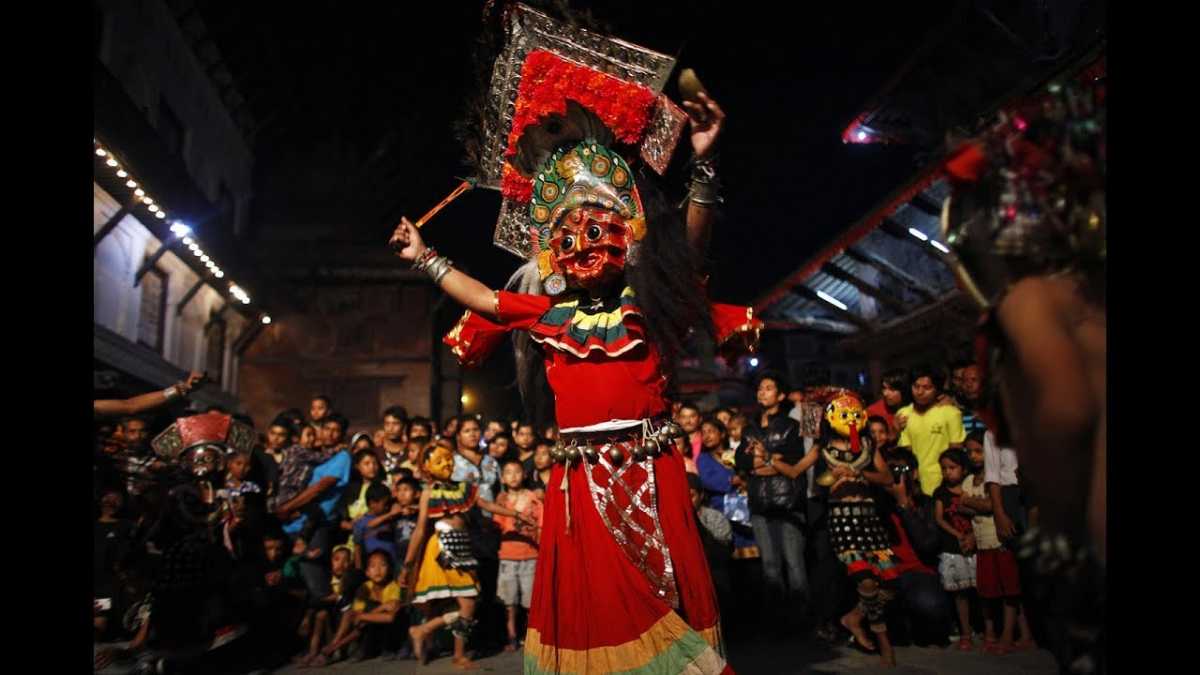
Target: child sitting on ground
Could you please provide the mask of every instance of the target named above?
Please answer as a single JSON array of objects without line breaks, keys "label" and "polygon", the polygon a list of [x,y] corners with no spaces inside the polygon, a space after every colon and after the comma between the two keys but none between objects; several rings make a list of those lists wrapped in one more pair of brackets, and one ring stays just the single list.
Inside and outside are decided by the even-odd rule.
[{"label": "child sitting on ground", "polygon": [[381,656],[384,661],[396,659],[396,632],[393,624],[400,607],[400,586],[394,579],[391,567],[391,559],[384,550],[378,549],[369,554],[367,564],[367,581],[359,587],[350,610],[343,613],[335,639],[321,651],[328,658],[336,651],[356,640],[360,642],[354,660],[361,661],[371,657],[376,650],[382,650]]},{"label": "child sitting on ground", "polygon": [[[1022,603],[1018,569],[1015,554],[1001,542],[991,513],[993,505],[985,487],[985,434],[991,431],[976,430],[967,436],[964,443],[971,465],[972,475],[964,483],[963,504],[977,512],[971,521],[977,549],[977,571],[976,584],[979,596],[984,603],[985,633],[984,651],[993,654],[1005,654],[1016,649],[1036,648]],[[1003,604],[1003,630],[998,642],[995,631],[994,618],[996,604]],[[1019,620],[1021,640],[1014,644],[1014,628]]]},{"label": "child sitting on ground", "polygon": [[[350,547],[343,545],[334,548],[331,557],[330,593],[327,597],[313,599],[300,629],[301,636],[309,639],[309,651],[298,658],[294,661],[301,666],[319,667],[328,664],[331,659],[321,651],[321,645],[329,636],[333,624],[339,617],[350,609],[355,594],[363,582],[363,576],[353,565],[353,553]],[[303,542],[298,540],[294,550],[295,556],[288,562],[298,564],[298,558],[304,551]]]}]

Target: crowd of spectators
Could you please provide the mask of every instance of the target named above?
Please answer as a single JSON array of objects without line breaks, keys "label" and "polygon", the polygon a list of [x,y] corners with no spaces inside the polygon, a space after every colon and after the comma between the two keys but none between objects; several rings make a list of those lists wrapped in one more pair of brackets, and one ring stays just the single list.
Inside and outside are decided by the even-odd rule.
[{"label": "crowd of spectators", "polygon": [[[520,650],[537,561],[542,508],[558,436],[557,427],[476,414],[438,421],[408,414],[403,406],[388,407],[378,420],[347,420],[327,396],[312,397],[307,410],[287,409],[263,426],[236,414],[260,433],[252,452],[231,452],[201,492],[180,491],[178,473],[148,447],[157,430],[140,413],[180,397],[200,381],[195,375],[173,388],[124,401],[98,401],[95,461],[95,632],[98,668],[120,660],[170,659],[211,669],[215,653],[270,669],[289,662],[315,668],[346,659],[434,658],[453,649],[456,661],[470,661],[466,651]],[[975,365],[962,361],[944,370],[928,366],[885,372],[862,433],[879,452],[892,476],[874,489],[873,501],[899,565],[898,588],[885,620],[891,641],[1000,654],[1034,647],[1035,610],[1024,598],[1013,543],[1037,521],[1037,504],[1011,449],[998,445],[992,395]],[[785,377],[768,373],[756,379],[754,406],[708,409],[681,400],[673,406],[698,524],[722,609],[728,639],[767,634],[784,639],[817,638],[871,652],[881,647],[863,625],[852,585],[831,544],[828,488],[815,479],[829,469],[804,415],[828,387],[789,388]],[[448,485],[469,487],[469,510],[445,515],[462,521],[464,550],[458,551],[467,591],[440,593],[418,583],[414,572],[434,526],[433,506]],[[448,481],[431,476],[429,467],[443,460],[449,470]]]}]

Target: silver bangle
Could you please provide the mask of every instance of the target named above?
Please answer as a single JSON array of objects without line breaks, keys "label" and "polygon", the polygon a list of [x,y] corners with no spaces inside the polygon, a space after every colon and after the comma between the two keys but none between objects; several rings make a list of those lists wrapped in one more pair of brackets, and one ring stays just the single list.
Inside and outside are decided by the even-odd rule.
[{"label": "silver bangle", "polygon": [[692,163],[691,180],[689,188],[689,200],[701,205],[708,206],[721,203],[723,201],[719,194],[720,182],[716,169],[716,156],[711,156],[701,159],[693,158]]},{"label": "silver bangle", "polygon": [[179,391],[177,385],[173,385],[161,391],[164,396],[164,400],[170,400],[175,397],[179,395]]},{"label": "silver bangle", "polygon": [[435,285],[439,284],[443,278],[447,275],[453,266],[453,263],[447,258],[443,256],[437,256],[430,260],[423,270],[430,276]]}]

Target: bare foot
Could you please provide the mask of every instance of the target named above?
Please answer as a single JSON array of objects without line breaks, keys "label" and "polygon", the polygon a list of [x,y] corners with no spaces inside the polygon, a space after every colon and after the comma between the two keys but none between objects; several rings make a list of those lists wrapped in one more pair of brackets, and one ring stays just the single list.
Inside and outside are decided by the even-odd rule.
[{"label": "bare foot", "polygon": [[452,662],[455,668],[461,670],[478,670],[480,666],[467,657],[457,657],[452,660]]},{"label": "bare foot", "polygon": [[424,634],[419,627],[409,627],[409,633],[413,646],[413,656],[419,665],[425,665],[425,638]]},{"label": "bare foot", "polygon": [[852,634],[855,640],[861,648],[872,652],[876,650],[876,646],[868,637],[861,624],[861,618],[857,621],[851,620],[851,616],[854,615],[854,611],[843,616],[840,620],[841,625]]}]

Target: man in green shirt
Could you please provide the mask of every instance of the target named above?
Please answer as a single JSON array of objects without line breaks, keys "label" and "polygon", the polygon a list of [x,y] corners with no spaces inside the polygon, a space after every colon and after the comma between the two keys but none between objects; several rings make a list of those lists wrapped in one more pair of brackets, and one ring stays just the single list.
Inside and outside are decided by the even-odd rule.
[{"label": "man in green shirt", "polygon": [[896,420],[901,429],[897,447],[911,449],[918,461],[918,475],[922,491],[927,495],[931,496],[942,480],[939,458],[942,452],[952,447],[961,447],[965,439],[961,413],[955,405],[937,405],[942,376],[931,367],[923,366],[914,370],[911,388],[913,403],[897,411]]}]

